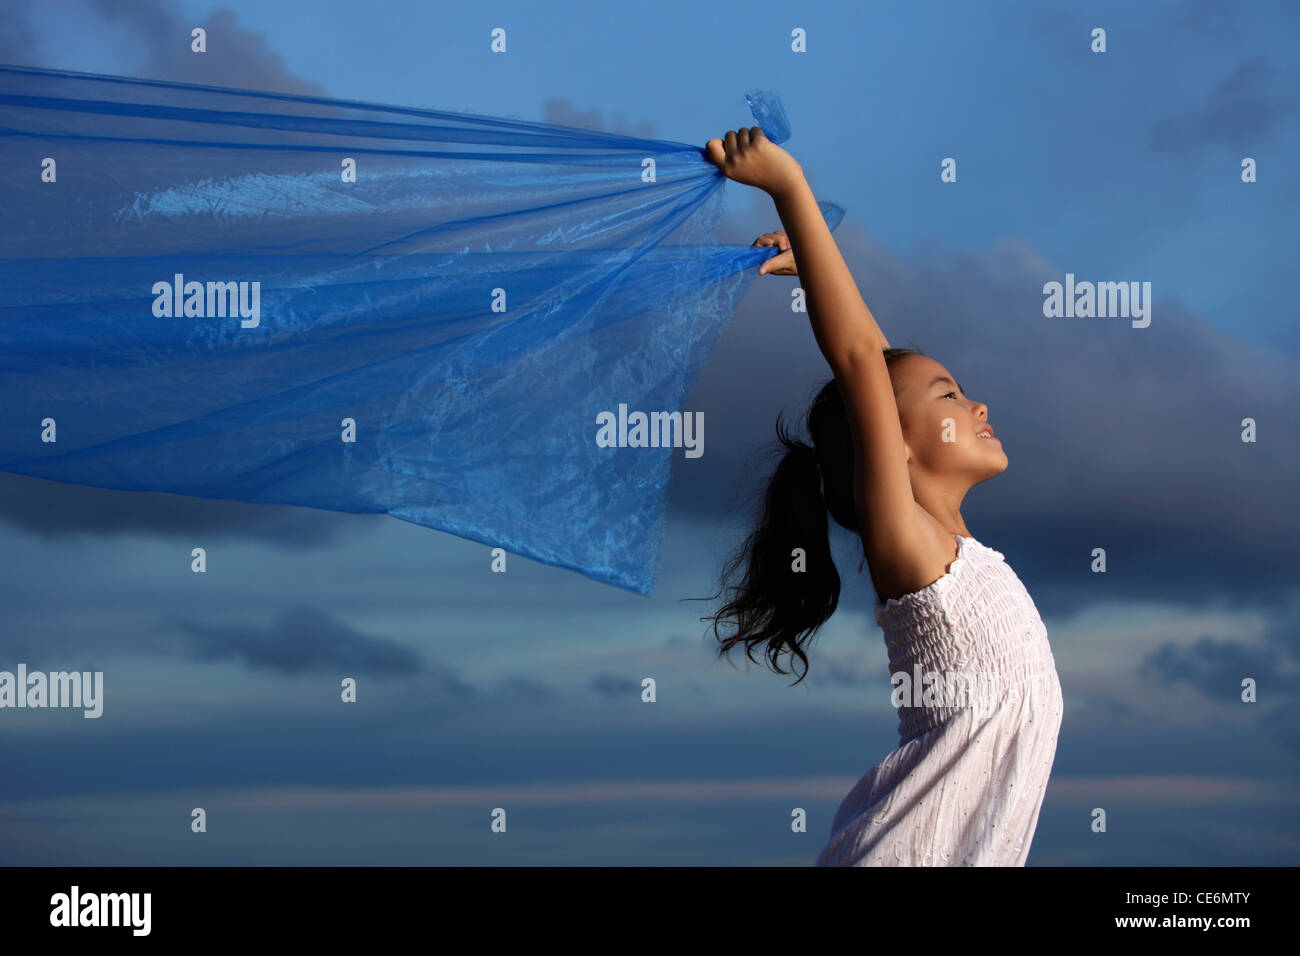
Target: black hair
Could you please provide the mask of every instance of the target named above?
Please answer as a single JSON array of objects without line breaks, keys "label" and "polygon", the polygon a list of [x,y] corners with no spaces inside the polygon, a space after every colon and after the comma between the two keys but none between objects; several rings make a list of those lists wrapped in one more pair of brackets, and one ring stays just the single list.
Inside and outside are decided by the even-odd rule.
[{"label": "black hair", "polygon": [[[784,454],[767,482],[758,524],[722,571],[723,588],[744,563],[746,569],[739,586],[730,587],[730,601],[714,615],[700,620],[712,620],[720,658],[742,642],[751,661],[753,650],[764,643],[771,667],[781,675],[780,656],[786,652],[804,664],[796,685],[807,675],[808,662],[803,645],[836,610],[842,583],[831,556],[828,515],[842,527],[860,536],[862,530],[853,499],[854,444],[838,383],[833,377],[821,387],[808,411],[805,424],[814,444],[808,445],[787,433],[778,414],[775,430]],[[882,349],[887,366],[908,355],[925,355],[917,348]],[[719,623],[733,622],[737,632],[724,639],[718,631]],[[795,569],[793,551],[803,549],[804,569]]]}]

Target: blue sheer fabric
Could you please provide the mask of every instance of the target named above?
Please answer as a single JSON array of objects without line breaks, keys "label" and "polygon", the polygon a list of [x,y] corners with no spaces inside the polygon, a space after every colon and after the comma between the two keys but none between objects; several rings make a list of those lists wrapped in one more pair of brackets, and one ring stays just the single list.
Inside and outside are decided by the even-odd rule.
[{"label": "blue sheer fabric", "polygon": [[[776,250],[715,242],[724,178],[699,146],[470,114],[58,71],[0,66],[0,470],[76,484],[389,515],[565,568],[644,595],[654,588],[672,455],[692,456],[685,397],[758,265]],[[753,118],[776,143],[790,135],[780,102],[772,93],[748,93]],[[833,229],[843,212],[828,202],[821,207]],[[637,414],[663,413],[641,430]]]}]

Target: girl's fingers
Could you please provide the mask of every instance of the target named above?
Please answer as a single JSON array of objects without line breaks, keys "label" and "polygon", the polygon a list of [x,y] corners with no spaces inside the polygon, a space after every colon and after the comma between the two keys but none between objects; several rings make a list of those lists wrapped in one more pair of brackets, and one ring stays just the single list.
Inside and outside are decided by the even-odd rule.
[{"label": "girl's fingers", "polygon": [[788,251],[782,251],[776,256],[768,258],[761,263],[759,270],[760,275],[772,274],[777,275],[796,275],[795,264],[792,253]]}]

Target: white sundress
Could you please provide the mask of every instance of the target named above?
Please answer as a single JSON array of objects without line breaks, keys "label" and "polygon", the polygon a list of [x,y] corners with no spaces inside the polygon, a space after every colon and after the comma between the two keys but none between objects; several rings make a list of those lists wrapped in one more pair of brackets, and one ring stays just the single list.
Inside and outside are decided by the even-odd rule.
[{"label": "white sundress", "polygon": [[[1030,596],[1001,553],[970,537],[956,535],[959,554],[942,577],[918,591],[875,605],[875,616],[884,633],[892,677],[902,672],[911,677],[916,693],[899,707],[899,747],[866,773],[842,802],[832,822],[830,839],[816,861],[816,866],[1024,866],[1053,764],[1063,712],[1062,693],[1045,627]],[[923,699],[920,675],[974,675],[974,686],[949,678],[947,698]]]}]

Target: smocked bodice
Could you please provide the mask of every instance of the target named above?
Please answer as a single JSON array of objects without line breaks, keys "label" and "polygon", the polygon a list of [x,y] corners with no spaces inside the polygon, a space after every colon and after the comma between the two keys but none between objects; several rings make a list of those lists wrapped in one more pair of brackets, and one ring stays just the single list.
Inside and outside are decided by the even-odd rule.
[{"label": "smocked bodice", "polygon": [[[968,536],[954,535],[959,545],[958,555],[942,577],[916,592],[875,604],[875,617],[883,631],[892,674],[967,674],[971,685],[1023,694],[1034,681],[1055,684],[1059,694],[1055,663],[1045,627],[1032,598],[1001,553]],[[900,744],[940,725],[950,715],[952,707],[899,707]],[[948,686],[964,686],[952,680]]]}]

